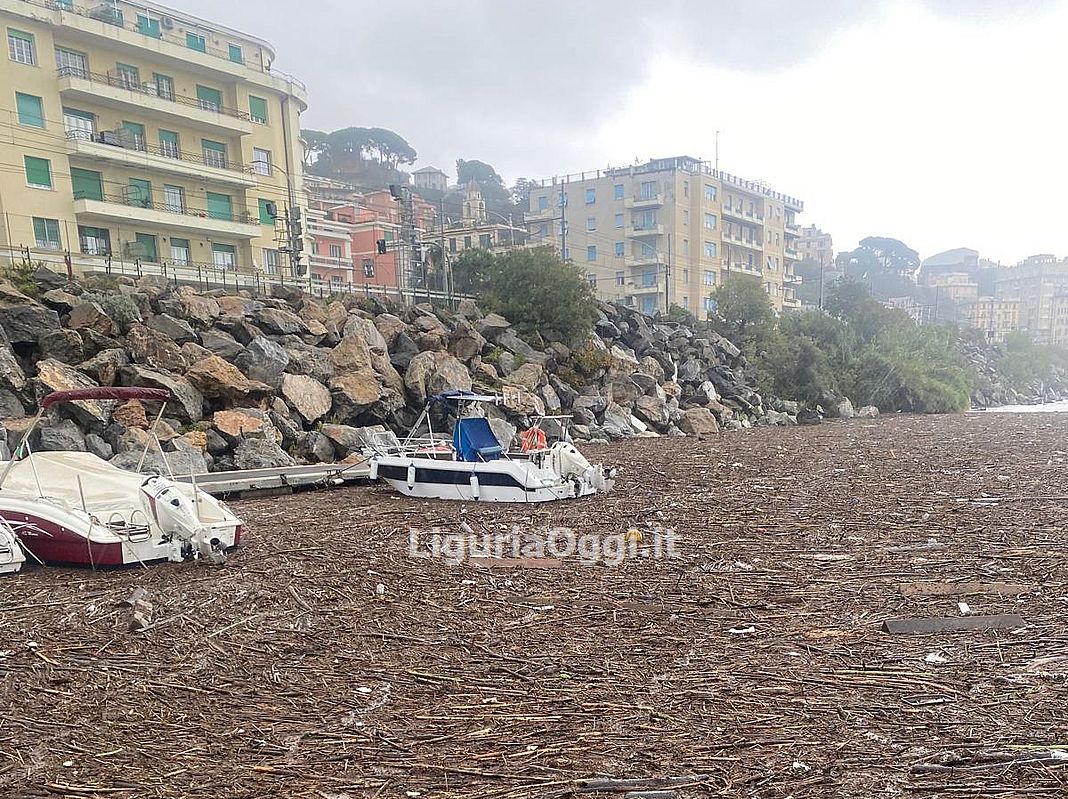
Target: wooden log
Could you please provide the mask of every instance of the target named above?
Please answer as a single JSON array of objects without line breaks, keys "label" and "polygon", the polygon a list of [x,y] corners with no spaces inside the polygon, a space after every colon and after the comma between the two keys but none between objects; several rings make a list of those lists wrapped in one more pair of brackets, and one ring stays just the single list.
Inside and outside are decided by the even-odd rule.
[{"label": "wooden log", "polygon": [[962,631],[971,630],[1010,629],[1025,626],[1026,622],[1022,617],[1011,615],[996,615],[994,616],[976,616],[933,618],[893,619],[884,622],[883,631],[892,634],[915,634]]}]

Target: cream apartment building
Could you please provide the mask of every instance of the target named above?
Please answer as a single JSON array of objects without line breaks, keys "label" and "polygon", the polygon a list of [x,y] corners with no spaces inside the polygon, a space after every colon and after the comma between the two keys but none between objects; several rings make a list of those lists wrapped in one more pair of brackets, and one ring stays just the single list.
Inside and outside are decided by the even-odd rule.
[{"label": "cream apartment building", "polygon": [[563,249],[563,257],[583,267],[600,298],[629,304],[646,312],[665,311],[675,304],[701,317],[713,308],[712,294],[729,274],[746,275],[759,282],[777,309],[800,307],[794,291],[799,281],[792,270],[800,257],[795,245],[800,232],[795,216],[803,210],[802,201],[772,190],[762,183],[741,179],[712,168],[708,163],[692,157],[672,157],[628,167],[588,172],[537,182],[532,190],[526,223],[530,233],[529,246],[541,243]]},{"label": "cream apartment building", "polygon": [[306,89],[298,80],[270,68],[276,54],[267,42],[163,6],[114,0],[87,5],[61,0],[0,0],[0,24],[7,44],[0,76],[0,162],[0,262],[24,247],[33,257],[69,252],[76,268],[96,268],[101,261],[150,263],[286,274],[289,260],[279,249],[285,235],[275,217],[300,204],[303,194],[299,115],[306,107]]}]

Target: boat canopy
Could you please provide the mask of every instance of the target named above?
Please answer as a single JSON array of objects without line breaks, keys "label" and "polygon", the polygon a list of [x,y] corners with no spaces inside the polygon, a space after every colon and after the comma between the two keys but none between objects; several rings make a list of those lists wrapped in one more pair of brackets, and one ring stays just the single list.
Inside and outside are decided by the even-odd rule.
[{"label": "boat canopy", "polygon": [[469,417],[456,420],[453,435],[453,447],[461,460],[472,462],[496,460],[500,458],[503,452],[503,448],[495,436],[486,418],[482,417]]}]

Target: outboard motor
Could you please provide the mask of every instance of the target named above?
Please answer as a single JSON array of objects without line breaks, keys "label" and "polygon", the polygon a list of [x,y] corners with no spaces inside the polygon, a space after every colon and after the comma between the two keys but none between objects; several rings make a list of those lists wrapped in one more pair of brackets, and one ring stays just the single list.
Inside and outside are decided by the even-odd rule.
[{"label": "outboard motor", "polygon": [[142,502],[148,514],[167,538],[181,543],[180,550],[175,553],[174,560],[203,558],[216,562],[221,553],[218,547],[206,538],[204,526],[200,522],[193,501],[172,482],[160,476],[150,476],[141,485]]}]

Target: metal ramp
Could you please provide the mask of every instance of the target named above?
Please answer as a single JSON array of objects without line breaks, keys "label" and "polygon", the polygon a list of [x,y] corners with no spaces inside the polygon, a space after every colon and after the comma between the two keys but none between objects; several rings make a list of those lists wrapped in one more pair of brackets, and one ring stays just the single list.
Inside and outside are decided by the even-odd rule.
[{"label": "metal ramp", "polygon": [[195,475],[175,475],[174,480],[188,483],[194,480],[198,488],[214,496],[222,497],[251,496],[262,494],[290,493],[294,491],[341,486],[345,484],[370,481],[369,460],[351,463],[316,464],[274,468],[212,472]]}]

